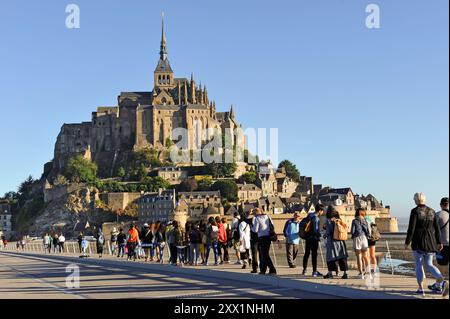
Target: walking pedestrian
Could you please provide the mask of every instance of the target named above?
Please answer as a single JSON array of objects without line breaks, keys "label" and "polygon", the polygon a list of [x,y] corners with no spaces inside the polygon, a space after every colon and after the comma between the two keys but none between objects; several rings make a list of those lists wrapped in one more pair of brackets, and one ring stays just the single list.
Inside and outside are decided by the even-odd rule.
[{"label": "walking pedestrian", "polygon": [[218,229],[219,229],[218,246],[218,250],[220,262],[220,264],[227,263],[229,263],[228,245],[228,241],[226,229],[226,218],[224,224],[218,215],[215,219]]},{"label": "walking pedestrian", "polygon": [[232,241],[232,246],[235,252],[237,260],[235,264],[242,264],[242,262],[240,256],[240,245],[241,247],[240,238],[240,233],[239,229],[240,219],[238,212],[235,212],[231,223],[231,235],[230,237]]},{"label": "walking pedestrian", "polygon": [[64,235],[62,234],[64,233],[61,233],[58,238],[59,251],[60,253],[64,253],[64,249],[65,243],[66,240]]},{"label": "walking pedestrian", "polygon": [[219,254],[218,249],[219,229],[216,223],[216,221],[214,217],[210,217],[208,220],[208,224],[206,227],[206,232],[205,230],[206,238],[206,252],[204,265],[208,266],[208,263],[210,251],[212,248],[214,255],[214,265],[217,266],[218,264],[218,256]]},{"label": "walking pedestrian", "polygon": [[199,251],[200,249],[201,239],[202,241],[201,235],[198,224],[194,224],[189,232],[188,237],[188,238],[190,245],[190,259],[189,261],[190,265],[197,266],[200,253]]},{"label": "walking pedestrian", "polygon": [[53,252],[55,253],[59,252],[59,237],[57,233],[56,232],[53,236],[53,243],[52,241],[53,248]]},{"label": "walking pedestrian", "polygon": [[113,227],[110,234],[111,250],[111,254],[114,256],[116,252],[118,247],[117,246],[117,239],[118,233],[116,227]]},{"label": "walking pedestrian", "polygon": [[381,236],[377,226],[370,217],[371,216],[368,216],[366,211],[362,211],[362,213],[369,226],[370,234],[368,238],[368,252],[370,265],[365,265],[365,267],[369,267],[371,275],[374,276],[379,276],[379,274],[376,255],[376,243],[380,240]]},{"label": "walking pedestrian", "polygon": [[255,217],[253,220],[254,227],[254,231],[258,234],[258,244],[260,259],[260,273],[258,274],[265,275],[266,273],[268,267],[269,269],[269,275],[276,275],[276,269],[274,265],[270,256],[270,250],[271,244],[270,231],[272,222],[267,214],[263,212],[260,208],[255,208]]},{"label": "walking pedestrian", "polygon": [[124,256],[126,244],[126,235],[121,227],[117,236],[117,238],[118,252],[117,257],[123,258]]},{"label": "walking pedestrian", "polygon": [[99,258],[102,258],[104,249],[105,238],[101,228],[99,228],[97,234],[96,239],[97,253],[99,256]]},{"label": "walking pedestrian", "polygon": [[175,247],[176,245],[178,260],[178,265],[176,262],[174,263],[180,267],[183,267],[185,262],[185,255],[186,241],[185,232],[179,223],[175,223],[172,232],[173,232]]},{"label": "walking pedestrian", "polygon": [[307,267],[309,258],[311,255],[313,269],[312,276],[315,277],[319,277],[324,276],[317,270],[317,260],[321,234],[320,233],[320,218],[324,213],[324,207],[321,203],[316,207],[315,212],[310,212],[305,219],[300,222],[299,229],[305,225],[306,230],[305,239],[305,253],[303,259],[303,268],[302,275],[307,275]]},{"label": "walking pedestrian", "polygon": [[425,294],[423,286],[423,282],[425,277],[424,264],[431,275],[436,279],[437,283],[432,291],[439,293],[448,293],[448,284],[437,267],[433,265],[433,258],[436,252],[442,250],[443,246],[441,242],[441,238],[439,222],[434,210],[426,205],[426,196],[422,193],[415,193],[414,200],[417,206],[411,211],[407,235],[405,242],[405,250],[411,245],[415,261],[416,275],[418,286],[416,294],[423,295]]},{"label": "walking pedestrian", "polygon": [[[82,241],[84,237],[82,232],[80,232],[77,238],[78,245],[79,247],[79,251],[81,255],[82,252]],[[52,239],[50,235],[50,244],[52,241]],[[49,249],[51,249],[50,247]],[[50,254],[50,251],[49,252]]]},{"label": "walking pedestrian", "polygon": [[137,258],[137,254],[136,250],[139,240],[139,233],[135,225],[131,223],[131,225],[128,232],[128,238],[127,242],[128,256],[127,260],[134,260],[134,262]]},{"label": "walking pedestrian", "polygon": [[[449,201],[448,197],[443,197],[440,202],[441,211],[436,214],[437,216],[440,232],[440,238],[443,249],[436,256],[438,267],[442,275],[443,274],[448,273],[449,267],[449,219]],[[429,289],[435,291],[439,291],[439,283],[436,282],[435,284],[429,287]],[[444,297],[448,296],[448,288],[447,291],[443,291],[443,295]]]},{"label": "walking pedestrian", "polygon": [[247,265],[251,264],[250,263],[250,259],[251,239],[251,222],[244,214],[239,221],[238,227],[239,235],[239,256],[242,262],[242,269],[246,269]]},{"label": "walking pedestrian", "polygon": [[153,238],[154,236],[151,229],[150,230],[149,224],[145,223],[143,226],[143,229],[141,233],[142,238],[141,239],[142,243],[142,247],[144,250],[145,258],[146,263],[150,260],[151,254],[151,247],[153,243]]},{"label": "walking pedestrian", "polygon": [[256,274],[258,273],[259,261],[260,258],[259,249],[258,235],[254,228],[255,228],[255,226],[254,222],[256,217],[255,215],[255,211],[256,210],[252,209],[248,218],[247,221],[251,226],[250,233],[251,254],[251,258],[250,262],[252,266],[252,270],[251,273]]},{"label": "walking pedestrian", "polygon": [[[324,237],[326,240],[326,260],[328,269],[328,273],[324,277],[325,279],[329,279],[333,278],[333,271],[339,276],[338,270],[340,269],[344,273],[341,279],[348,279],[348,262],[347,264],[348,257],[348,253],[346,245],[345,238],[347,236],[348,228],[343,222],[340,218],[339,214],[332,205],[330,206],[327,211],[326,217],[327,219],[324,226],[326,231]],[[343,238],[336,238],[335,235],[338,224],[344,226],[343,228],[344,234]]]},{"label": "walking pedestrian", "polygon": [[358,277],[363,280],[367,274],[371,275],[369,271],[370,267],[370,262],[368,250],[369,246],[368,239],[370,236],[370,229],[368,224],[364,217],[365,215],[365,208],[358,208],[355,213],[355,217],[352,222],[351,229],[351,235],[353,242],[353,248],[356,254],[358,271],[359,272]]},{"label": "walking pedestrian", "polygon": [[50,253],[50,237],[48,233],[46,233],[43,238],[43,242],[44,250],[45,253]]},{"label": "walking pedestrian", "polygon": [[288,266],[291,268],[296,268],[295,261],[298,253],[298,249],[300,241],[299,232],[299,224],[301,219],[300,214],[296,212],[293,217],[286,222],[283,230],[283,234],[285,238],[286,244],[286,251]]},{"label": "walking pedestrian", "polygon": [[164,224],[160,223],[156,232],[155,237],[156,250],[157,262],[162,263],[160,264],[164,263],[164,251],[166,243],[165,239],[166,237]]},{"label": "walking pedestrian", "polygon": [[175,227],[178,227],[178,222],[176,221],[172,221],[168,227],[166,233],[167,238],[167,242],[169,246],[170,260],[170,264],[175,266],[176,264],[177,266],[178,255],[175,238]]}]

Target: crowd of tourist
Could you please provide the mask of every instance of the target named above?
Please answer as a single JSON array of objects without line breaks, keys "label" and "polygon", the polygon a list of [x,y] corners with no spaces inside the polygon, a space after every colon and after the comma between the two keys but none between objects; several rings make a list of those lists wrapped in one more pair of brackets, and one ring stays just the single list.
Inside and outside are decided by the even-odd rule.
[{"label": "crowd of tourist", "polygon": [[[250,273],[265,275],[276,275],[277,271],[270,254],[272,244],[279,241],[271,218],[257,207],[248,214],[235,214],[229,223],[226,218],[210,217],[207,221],[191,222],[181,225],[175,220],[167,223],[157,222],[146,223],[140,228],[133,224],[127,229],[112,228],[108,247],[112,255],[134,261],[139,259],[146,262],[165,263],[180,267],[189,266],[230,264],[230,254],[236,256],[236,265],[241,265],[242,269],[251,268]],[[365,279],[379,276],[376,254],[376,245],[381,237],[376,225],[363,208],[357,208],[351,225],[347,225],[341,218],[335,207],[329,206],[326,210],[323,205],[317,205],[315,211],[310,213],[303,220],[297,212],[285,223],[283,231],[287,261],[289,268],[295,268],[300,245],[304,242],[304,251],[301,274],[307,277],[309,258],[312,266],[311,276],[315,277],[348,279],[349,275],[347,239],[351,240],[357,263],[358,278]],[[441,211],[437,213],[426,205],[425,194],[417,193],[414,197],[416,206],[411,212],[405,247],[413,251],[418,288],[416,294],[424,294],[425,267],[437,281],[428,287],[431,292],[448,295],[448,283],[442,274],[446,267],[448,273],[449,245],[449,226],[448,197],[441,200]],[[65,239],[63,234],[46,235],[42,238],[46,252],[63,252]],[[321,242],[325,243],[326,251],[325,255],[327,270],[327,274],[321,274],[318,270],[318,252]],[[102,230],[98,229],[95,235],[97,254],[102,258],[106,241]],[[90,251],[88,239],[81,232],[77,240],[82,257],[87,257]],[[433,263],[436,256],[437,268]]]}]

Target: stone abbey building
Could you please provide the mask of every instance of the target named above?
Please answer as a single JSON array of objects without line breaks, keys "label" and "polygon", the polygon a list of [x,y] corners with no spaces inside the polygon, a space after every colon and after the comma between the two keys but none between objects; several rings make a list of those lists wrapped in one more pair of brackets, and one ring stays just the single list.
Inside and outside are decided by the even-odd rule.
[{"label": "stone abbey building", "polygon": [[54,151],[53,172],[60,172],[69,158],[77,154],[81,154],[100,165],[112,168],[119,152],[148,148],[163,149],[174,142],[178,142],[181,136],[172,136],[172,130],[179,128],[187,129],[187,135],[184,139],[189,150],[195,150],[207,143],[212,136],[211,129],[220,130],[224,135],[226,129],[234,129],[238,127],[232,105],[228,112],[217,112],[215,102],[210,100],[206,86],[198,85],[191,74],[190,79],[175,77],[168,58],[167,44],[163,21],[159,58],[154,74],[154,86],[151,92],[122,92],[118,97],[118,106],[98,107],[97,111],[92,113],[92,121],[74,124],[64,124],[58,136]]}]

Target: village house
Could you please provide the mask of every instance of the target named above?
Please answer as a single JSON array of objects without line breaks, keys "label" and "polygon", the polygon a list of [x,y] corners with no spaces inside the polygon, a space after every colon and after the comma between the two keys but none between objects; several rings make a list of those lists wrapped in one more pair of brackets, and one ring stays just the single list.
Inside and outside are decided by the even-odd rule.
[{"label": "village house", "polygon": [[11,219],[12,221],[11,207],[9,203],[7,202],[2,202],[4,203],[0,203],[0,235],[8,235],[12,230],[12,226]]},{"label": "village house", "polygon": [[176,198],[175,190],[164,190],[160,189],[158,192],[152,193],[146,193],[138,199],[138,218],[141,223],[149,222],[153,221],[154,222],[159,221],[166,222],[170,220],[172,216],[177,205]]},{"label": "village house", "polygon": [[177,185],[179,184],[188,178],[188,176],[187,171],[182,170],[180,167],[166,166],[168,167],[161,167],[157,169],[157,176],[162,178],[172,185]]},{"label": "village house", "polygon": [[262,198],[262,191],[259,187],[254,184],[249,184],[243,183],[245,184],[237,184],[238,190],[238,198],[240,202],[253,202],[257,201],[261,196]]}]

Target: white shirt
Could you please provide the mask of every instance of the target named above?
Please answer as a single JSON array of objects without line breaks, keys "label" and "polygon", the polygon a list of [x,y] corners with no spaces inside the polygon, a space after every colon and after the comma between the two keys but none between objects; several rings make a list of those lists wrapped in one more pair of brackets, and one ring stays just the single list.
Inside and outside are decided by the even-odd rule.
[{"label": "white shirt", "polygon": [[252,227],[254,232],[258,233],[258,237],[270,236],[270,221],[268,215],[264,214],[262,215],[257,215],[253,220],[253,227]]},{"label": "white shirt", "polygon": [[251,227],[250,226],[247,222],[244,221],[240,223],[238,227],[239,228],[240,240],[240,250],[243,251],[247,249],[250,249],[250,239],[251,241],[250,231]]}]

